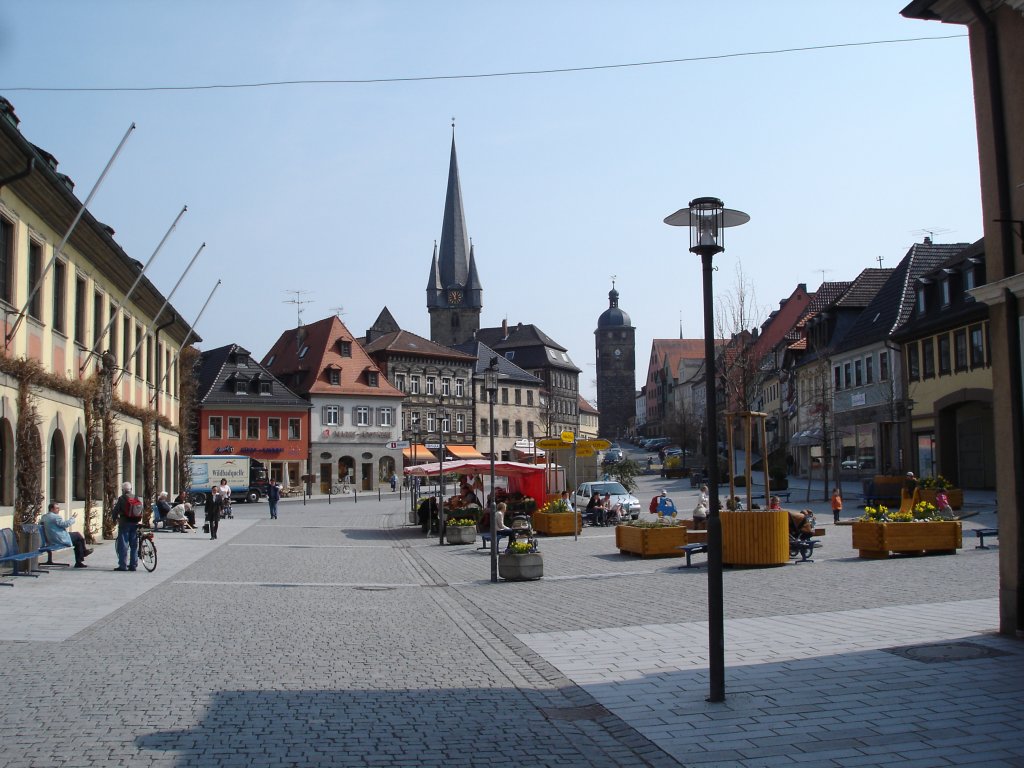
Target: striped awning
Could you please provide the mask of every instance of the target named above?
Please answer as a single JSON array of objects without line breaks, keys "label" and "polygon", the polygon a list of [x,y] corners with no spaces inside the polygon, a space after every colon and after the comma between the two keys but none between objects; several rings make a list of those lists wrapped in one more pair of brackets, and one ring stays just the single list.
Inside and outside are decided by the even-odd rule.
[{"label": "striped awning", "polygon": [[459,459],[483,459],[485,458],[473,445],[454,445],[446,444],[444,447],[450,454]]},{"label": "striped awning", "polygon": [[435,455],[423,444],[415,444],[403,449],[403,456],[410,461],[414,461],[418,463],[427,462],[433,462],[437,460]]}]

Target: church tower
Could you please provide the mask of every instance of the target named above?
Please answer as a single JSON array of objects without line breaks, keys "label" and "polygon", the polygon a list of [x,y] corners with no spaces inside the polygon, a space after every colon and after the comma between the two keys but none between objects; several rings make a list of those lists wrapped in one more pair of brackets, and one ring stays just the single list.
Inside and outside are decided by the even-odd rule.
[{"label": "church tower", "polygon": [[473,339],[480,326],[480,315],[482,308],[482,289],[476,267],[474,251],[468,236],[463,207],[454,136],[453,133],[448,181],[444,211],[440,245],[435,244],[427,287],[427,306],[430,317],[430,339],[438,344],[453,346]]},{"label": "church tower", "polygon": [[628,315],[618,307],[619,295],[613,283],[609,296],[609,307],[600,315],[595,333],[596,362],[597,405],[599,412],[599,436],[609,439],[621,438],[628,433],[630,421],[635,417],[635,330]]}]

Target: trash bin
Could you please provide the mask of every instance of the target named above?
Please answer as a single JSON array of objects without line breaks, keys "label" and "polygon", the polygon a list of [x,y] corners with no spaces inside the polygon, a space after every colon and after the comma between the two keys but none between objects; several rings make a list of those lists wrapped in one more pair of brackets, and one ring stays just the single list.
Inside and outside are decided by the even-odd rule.
[{"label": "trash bin", "polygon": [[[42,542],[38,524],[23,524],[21,527],[21,532],[18,537],[19,550],[22,552],[38,552]],[[23,567],[27,568],[26,572],[39,571],[39,560],[37,556],[23,562]]]}]

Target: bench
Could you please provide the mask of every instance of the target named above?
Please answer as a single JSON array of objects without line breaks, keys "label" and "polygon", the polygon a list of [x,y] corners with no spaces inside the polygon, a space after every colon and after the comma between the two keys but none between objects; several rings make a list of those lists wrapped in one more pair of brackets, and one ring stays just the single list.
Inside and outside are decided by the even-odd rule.
[{"label": "bench", "polygon": [[[822,546],[822,542],[816,539],[793,539],[790,544],[790,556],[796,563],[805,562],[814,562],[811,556],[815,548]],[[795,559],[799,556],[800,559]]]},{"label": "bench", "polygon": [[984,542],[985,536],[992,537],[998,537],[999,533],[998,528],[982,528],[973,530],[980,543],[976,547],[976,549],[990,549]]},{"label": "bench", "polygon": [[47,561],[40,564],[40,567],[69,567],[71,563],[57,563],[52,560],[52,556],[53,552],[59,551],[72,548],[72,545],[64,544],[57,542],[49,542],[46,535],[45,526],[40,523],[38,530],[40,535],[41,545],[38,551],[40,553],[46,553],[47,557]]},{"label": "bench", "polygon": [[686,559],[686,566],[679,566],[679,568],[685,568],[698,567],[692,565],[691,559],[694,554],[707,553],[708,549],[707,543],[692,543],[676,547],[685,553]]},{"label": "bench", "polygon": [[0,529],[0,563],[12,563],[12,571],[1,575],[8,576],[27,576],[38,577],[38,573],[27,569],[23,572],[18,570],[18,563],[27,562],[39,555],[38,551],[23,553],[19,552],[13,528]]}]

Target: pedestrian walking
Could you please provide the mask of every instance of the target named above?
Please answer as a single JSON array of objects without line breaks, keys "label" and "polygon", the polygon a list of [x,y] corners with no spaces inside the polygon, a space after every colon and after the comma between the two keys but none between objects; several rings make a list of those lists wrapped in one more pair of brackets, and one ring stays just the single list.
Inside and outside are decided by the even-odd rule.
[{"label": "pedestrian walking", "polygon": [[214,485],[205,503],[205,518],[210,534],[211,540],[216,540],[222,508],[222,499],[220,495],[218,487]]},{"label": "pedestrian walking", "polygon": [[143,508],[142,503],[133,492],[133,485],[129,482],[124,482],[122,486],[122,493],[115,503],[112,514],[117,521],[118,526],[115,547],[117,558],[117,571],[133,571],[137,570],[138,554],[138,527],[141,522],[143,514]]},{"label": "pedestrian walking", "polygon": [[840,489],[836,486],[832,492],[831,501],[831,506],[834,520],[834,524],[838,524],[840,521],[840,514],[843,508],[843,502],[841,496]]},{"label": "pedestrian walking", "polygon": [[390,477],[390,486],[392,492],[396,491],[397,485],[397,475],[393,472]]},{"label": "pedestrian walking", "polygon": [[279,502],[281,493],[280,484],[275,480],[271,480],[268,490],[268,500],[271,519],[277,519],[278,502]]}]

